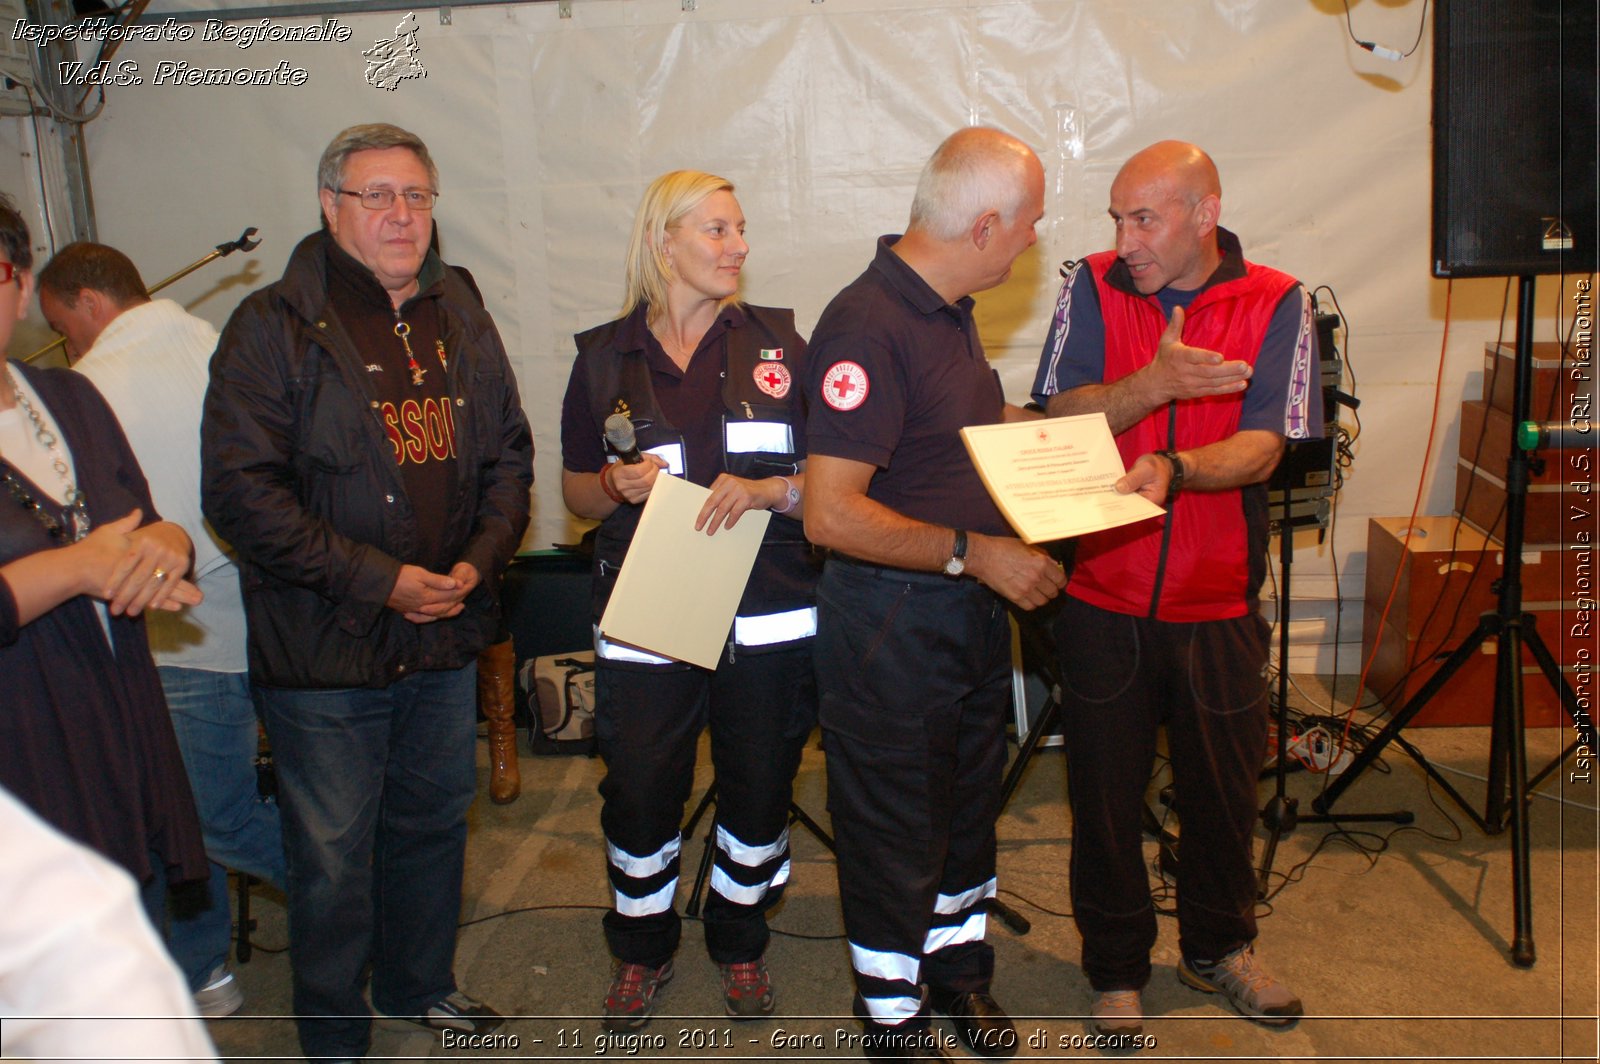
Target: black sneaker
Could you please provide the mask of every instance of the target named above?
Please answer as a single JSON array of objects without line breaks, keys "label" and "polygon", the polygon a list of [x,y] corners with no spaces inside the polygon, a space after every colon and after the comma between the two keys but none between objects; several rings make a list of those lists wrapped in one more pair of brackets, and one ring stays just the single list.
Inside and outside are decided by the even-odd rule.
[{"label": "black sneaker", "polygon": [[449,1031],[466,1035],[483,1035],[493,1032],[504,1024],[505,1018],[491,1007],[457,990],[429,1007],[421,1016],[405,1017],[408,1021],[436,1031]]}]

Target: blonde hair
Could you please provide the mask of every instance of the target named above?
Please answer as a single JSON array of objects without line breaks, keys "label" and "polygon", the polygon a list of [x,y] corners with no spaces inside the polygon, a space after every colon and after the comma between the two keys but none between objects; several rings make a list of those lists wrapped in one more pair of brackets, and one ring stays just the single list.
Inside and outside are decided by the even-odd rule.
[{"label": "blonde hair", "polygon": [[[709,196],[719,191],[734,192],[734,185],[725,178],[695,170],[678,170],[659,175],[646,189],[636,213],[627,253],[624,303],[620,316],[627,317],[642,303],[657,312],[665,308],[668,290],[675,275],[667,260],[664,248],[667,233]],[[737,302],[737,295],[728,301]]]}]

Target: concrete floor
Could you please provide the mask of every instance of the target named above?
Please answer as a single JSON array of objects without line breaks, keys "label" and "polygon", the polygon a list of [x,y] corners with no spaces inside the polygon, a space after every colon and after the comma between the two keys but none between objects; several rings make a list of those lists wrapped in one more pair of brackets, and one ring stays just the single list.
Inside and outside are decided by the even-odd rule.
[{"label": "concrete floor", "polygon": [[[1485,835],[1430,784],[1411,760],[1393,748],[1336,803],[1340,813],[1403,808],[1417,814],[1414,826],[1365,825],[1341,843],[1328,825],[1303,824],[1282,839],[1273,868],[1274,897],[1262,905],[1258,954],[1303,997],[1309,1017],[1287,1031],[1261,1028],[1177,981],[1177,925],[1162,918],[1153,980],[1146,992],[1146,1060],[1596,1060],[1600,818],[1595,783],[1550,780],[1530,810],[1534,967],[1519,969],[1508,959],[1514,917],[1509,834]],[[830,854],[802,828],[793,830],[793,874],[768,957],[778,991],[778,1018],[733,1026],[722,1016],[718,983],[697,923],[687,923],[675,980],[662,993],[657,1017],[632,1044],[605,1042],[595,1014],[608,984],[608,965],[599,920],[607,899],[595,788],[603,772],[597,759],[522,757],[523,797],[506,807],[480,799],[472,811],[465,906],[456,969],[463,988],[514,1017],[502,1031],[516,1044],[478,1051],[447,1047],[439,1036],[389,1019],[375,1024],[372,1056],[383,1059],[578,1059],[670,1056],[711,1061],[859,1058],[847,1039],[860,1029],[849,1017],[851,986]],[[1066,1060],[1107,1054],[1077,1045],[1089,999],[1065,889],[1070,833],[1060,750],[1041,749],[999,824],[1001,898],[1028,918],[1032,930],[1021,936],[991,918],[989,936],[998,954],[994,991],[1029,1043],[1020,1056]],[[236,967],[248,997],[242,1015],[209,1023],[218,1048],[230,1061],[295,1059],[286,943],[282,898],[257,891],[254,959]],[[1413,729],[1405,734],[1481,809],[1489,737],[1485,728]],[[800,805],[826,826],[823,757],[814,745],[806,753],[798,785]],[[1571,737],[1565,730],[1529,731],[1529,764],[1542,768]],[[1301,772],[1289,776],[1289,792],[1307,813],[1323,777]],[[681,906],[702,848],[698,838],[686,847]],[[1312,699],[1326,699],[1326,686],[1299,678]],[[704,755],[698,788],[709,782]]]}]

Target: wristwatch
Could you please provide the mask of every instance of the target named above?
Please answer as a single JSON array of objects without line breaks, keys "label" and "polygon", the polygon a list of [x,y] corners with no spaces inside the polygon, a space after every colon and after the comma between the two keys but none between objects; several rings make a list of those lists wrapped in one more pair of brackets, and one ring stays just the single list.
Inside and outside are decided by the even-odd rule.
[{"label": "wristwatch", "polygon": [[1153,452],[1167,460],[1171,467],[1172,473],[1167,488],[1167,497],[1171,498],[1177,496],[1183,487],[1185,476],[1184,466],[1176,451],[1169,449]]},{"label": "wristwatch", "polygon": [[960,577],[965,571],[965,557],[967,549],[967,531],[956,529],[952,556],[944,563],[943,572],[948,577]]}]

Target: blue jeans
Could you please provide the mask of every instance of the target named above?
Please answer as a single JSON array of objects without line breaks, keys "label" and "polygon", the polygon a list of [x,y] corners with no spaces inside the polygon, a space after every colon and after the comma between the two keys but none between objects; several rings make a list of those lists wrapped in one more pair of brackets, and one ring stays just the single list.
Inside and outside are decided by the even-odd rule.
[{"label": "blue jeans", "polygon": [[370,962],[372,1003],[385,1014],[415,1017],[456,989],[452,968],[461,901],[467,813],[475,792],[476,662],[454,671],[420,671],[383,689],[292,689],[259,687],[258,694],[274,757],[288,863],[287,889],[294,1006],[302,1049],[308,1057],[360,1057],[370,1043],[370,1013],[362,994],[363,971]]},{"label": "blue jeans", "polygon": [[211,973],[226,960],[231,931],[227,868],[255,876],[281,888],[285,881],[285,864],[278,806],[258,794],[255,761],[258,750],[258,723],[246,673],[230,673],[166,666],[158,670],[194,797],[211,866],[204,907],[192,912],[181,910],[172,913],[165,929],[168,946],[193,991],[203,988]]}]

